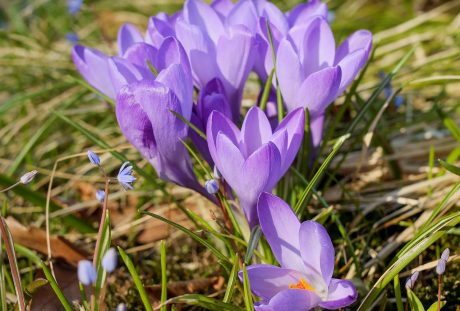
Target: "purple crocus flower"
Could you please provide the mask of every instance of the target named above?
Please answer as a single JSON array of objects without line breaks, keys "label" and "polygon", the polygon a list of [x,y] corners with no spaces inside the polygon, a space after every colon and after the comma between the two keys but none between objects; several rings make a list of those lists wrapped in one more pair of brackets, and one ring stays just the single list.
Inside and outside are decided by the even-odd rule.
[{"label": "purple crocus flower", "polygon": [[119,29],[117,42],[118,50],[118,56],[109,56],[97,50],[79,45],[75,45],[72,51],[72,58],[78,70],[88,83],[111,99],[115,99],[117,93],[121,87],[131,82],[146,79],[154,79],[154,75],[149,67],[149,62],[156,68],[162,65],[157,55],[163,46],[155,47],[149,44],[145,43],[143,37],[137,28],[130,24],[125,24]]},{"label": "purple crocus flower", "polygon": [[224,86],[232,112],[232,119],[235,121],[239,120],[241,103],[244,84],[253,66],[255,55],[252,51],[255,47],[255,41],[250,30],[243,25],[225,25],[220,16],[212,7],[200,0],[186,0],[182,14],[175,23],[176,36],[183,45],[190,61],[194,82],[200,90],[211,80],[217,77],[221,80]]},{"label": "purple crocus flower", "polygon": [[[252,292],[264,300],[256,304],[256,311],[280,310],[299,311],[306,311],[318,306],[322,308],[334,310],[348,306],[355,302],[357,298],[357,292],[351,281],[333,278],[335,251],[331,240],[325,228],[320,224],[314,221],[306,221],[301,223],[289,205],[279,198],[269,193],[262,193],[259,198],[257,207],[261,228],[275,256],[281,267],[264,264],[250,265],[247,270]],[[240,272],[240,280],[243,274]]]},{"label": "purple crocus flower", "polygon": [[294,26],[303,24],[308,22],[311,17],[316,16],[321,16],[327,19],[328,15],[328,9],[327,5],[319,0],[310,0],[305,3],[301,3],[294,7],[291,11],[287,13],[287,17],[290,28],[294,27]]},{"label": "purple crocus flower", "polygon": [[301,107],[308,107],[311,117],[311,127],[313,134],[313,142],[315,146],[319,144],[322,132],[324,112],[330,103],[346,89],[366,62],[372,45],[372,34],[366,30],[359,30],[349,37],[336,49],[333,34],[326,20],[322,17],[309,18],[309,22],[292,27],[286,37],[281,40],[277,53],[277,75],[281,91],[288,111]]},{"label": "purple crocus flower", "polygon": [[207,125],[207,137],[209,150],[216,166],[225,180],[236,193],[249,224],[252,227],[258,223],[256,204],[259,194],[264,191],[271,191],[278,181],[284,175],[295,158],[303,137],[305,118],[304,109],[297,109],[288,114],[278,127],[273,131],[264,112],[259,107],[252,107],[248,112],[244,120],[241,131],[235,126],[229,118],[217,111],[212,112]]}]

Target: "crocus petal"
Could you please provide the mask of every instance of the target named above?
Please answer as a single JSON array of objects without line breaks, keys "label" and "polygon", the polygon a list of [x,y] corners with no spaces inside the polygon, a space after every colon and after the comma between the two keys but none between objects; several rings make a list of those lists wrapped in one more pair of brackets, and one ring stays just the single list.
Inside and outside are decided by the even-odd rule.
[{"label": "crocus petal", "polygon": [[190,120],[193,104],[193,87],[192,83],[191,78],[184,70],[183,65],[179,64],[174,64],[165,69],[166,70],[161,71],[156,80],[166,86],[174,92],[178,99],[181,106],[182,115],[186,120]]},{"label": "crocus petal", "polygon": [[321,307],[326,309],[333,310],[343,308],[348,306],[354,303],[357,299],[358,295],[355,287],[350,281],[346,280],[335,279],[331,279],[329,286],[328,295],[327,301],[322,301],[320,304]]},{"label": "crocus petal", "polygon": [[230,139],[232,143],[236,146],[239,142],[240,130],[235,126],[231,120],[219,111],[213,111],[209,117],[207,123],[206,132],[209,150],[213,160],[218,165],[219,161],[219,157],[217,153],[216,147],[217,143],[217,136],[220,132],[224,133],[226,137]]},{"label": "crocus petal", "polygon": [[[305,114],[304,109],[298,108],[287,115],[282,121],[276,129],[275,132],[279,132],[286,131],[287,135],[287,146],[286,152],[281,152],[282,156],[282,165],[281,163],[282,170],[281,175],[284,175],[287,170],[293,162],[302,142],[304,132],[305,122]],[[281,147],[277,145],[279,148]]]},{"label": "crocus petal", "polygon": [[123,58],[136,65],[142,67],[148,68],[148,62],[157,67],[156,62],[158,52],[157,49],[150,45],[145,43],[135,43],[129,47],[124,53]]},{"label": "crocus petal", "polygon": [[113,86],[109,71],[108,56],[97,50],[78,45],[76,45],[72,50],[72,59],[78,70],[88,83],[109,97],[113,99],[117,96]]},{"label": "crocus petal", "polygon": [[242,0],[236,3],[232,10],[228,15],[227,20],[226,19],[228,25],[243,25],[247,27],[251,32],[255,31],[257,25],[258,19],[258,13],[255,5],[253,1]]},{"label": "crocus petal", "polygon": [[174,26],[165,18],[161,18],[159,14],[158,16],[153,16],[149,18],[148,26],[146,42],[149,43],[158,48],[161,45],[165,38],[175,36]]},{"label": "crocus petal", "polygon": [[306,76],[321,69],[334,65],[335,53],[335,42],[333,34],[327,22],[324,18],[316,18],[306,29],[303,40],[303,48],[300,52],[300,59],[303,66],[304,73]]},{"label": "crocus petal", "polygon": [[[231,139],[222,132],[218,132],[216,139],[216,154],[217,158],[213,158],[219,170],[231,187],[238,191],[234,188],[240,188],[238,183],[242,180],[241,171],[244,163],[244,159],[240,151]],[[219,159],[219,161],[215,160]]]},{"label": "crocus petal", "polygon": [[359,49],[361,50],[357,50],[346,56],[339,62],[337,66],[341,68],[342,76],[340,86],[337,95],[340,95],[351,83],[355,78],[361,68],[363,67],[367,60],[368,54],[364,49]]},{"label": "crocus petal", "polygon": [[111,77],[113,86],[116,92],[124,86],[130,83],[141,80],[145,78],[154,78],[153,74],[146,68],[139,67],[122,58],[116,57],[111,57],[108,62],[109,63],[110,77]]},{"label": "crocus petal", "polygon": [[180,42],[176,39],[172,37],[169,37],[164,40],[159,49],[156,64],[158,66],[157,70],[162,70],[174,64],[180,64],[187,75],[191,76],[191,71],[190,66],[187,55],[183,47]]},{"label": "crocus petal", "polygon": [[307,3],[302,3],[293,8],[288,14],[288,20],[290,27],[302,24],[310,18],[318,15],[327,18],[328,13],[328,9],[326,4],[316,0],[314,1],[310,1]]},{"label": "crocus petal", "polygon": [[299,271],[304,271],[304,265],[300,255],[299,242],[299,238],[300,222],[288,204],[274,195],[267,193],[262,193],[259,198],[257,207],[260,225],[263,232],[267,240],[270,245],[275,257],[282,267]]},{"label": "crocus petal", "polygon": [[[264,264],[256,264],[247,267],[247,272],[251,289],[254,294],[264,299],[269,300],[279,292],[283,290],[288,289],[291,284],[297,284],[302,276],[302,274],[297,271]],[[239,275],[240,280],[243,281],[243,274],[240,270]]]},{"label": "crocus petal", "polygon": [[184,19],[189,23],[197,26],[205,31],[214,42],[217,42],[219,37],[225,32],[224,27],[220,18],[216,12],[208,5],[201,0],[187,0],[184,5],[183,12]]},{"label": "crocus petal", "polygon": [[224,19],[230,12],[233,9],[234,5],[232,1],[230,0],[215,0],[211,3],[211,7],[220,15],[221,19]]},{"label": "crocus petal", "polygon": [[324,120],[324,114],[322,114],[310,120],[310,130],[311,134],[312,144],[314,147],[318,147],[320,144],[322,139]]},{"label": "crocus petal", "polygon": [[243,27],[234,27],[228,28],[229,36],[221,36],[216,47],[216,60],[229,100],[232,110],[233,120],[238,120],[240,115],[240,109],[242,93],[242,87],[248,76],[254,64],[254,56],[253,49],[255,48],[253,36]]},{"label": "crocus petal", "polygon": [[335,63],[337,64],[349,54],[356,51],[361,49],[366,51],[366,59],[372,47],[372,35],[369,31],[365,30],[358,30],[347,38],[337,49],[336,54]]},{"label": "crocus petal", "polygon": [[[314,285],[320,285],[329,284],[333,274],[335,251],[331,240],[325,228],[320,224],[314,221],[306,221],[301,224],[299,234],[300,250],[303,261],[306,267],[310,282],[317,281],[315,282],[323,281],[325,284],[312,284],[318,292],[322,288],[318,288]],[[321,280],[315,279],[319,273],[323,279]]]},{"label": "crocus petal", "polygon": [[[260,193],[264,191],[271,191],[274,185],[271,177],[272,175],[279,176],[279,170],[281,157],[277,148],[271,141],[265,145],[262,146],[246,159],[240,173],[240,178],[237,183],[231,183],[229,180],[229,184],[235,191],[239,198],[249,224],[252,227],[259,223],[257,211],[257,200]],[[222,173],[225,178],[225,174],[222,171]]]},{"label": "crocus petal", "polygon": [[289,40],[283,39],[278,47],[277,58],[277,76],[280,88],[288,110],[291,111],[299,107],[297,104],[297,95],[301,84],[304,78],[299,58]]},{"label": "crocus petal", "polygon": [[261,15],[269,20],[271,24],[273,24],[276,28],[279,31],[284,35],[288,32],[289,28],[289,25],[287,20],[285,16],[281,10],[274,4],[270,2],[266,1],[258,1],[255,3],[263,3],[263,11]]},{"label": "crocus petal", "polygon": [[280,292],[271,299],[267,305],[263,305],[259,307],[256,307],[256,310],[261,311],[279,311],[283,310],[296,311],[308,311],[318,305],[319,299],[312,291],[295,289],[287,289]]},{"label": "crocus petal", "polygon": [[124,24],[119,30],[118,35],[118,39],[117,39],[119,55],[121,56],[125,54],[125,53],[128,49],[130,47],[135,43],[142,42],[144,42],[143,36],[135,26],[131,24]]},{"label": "crocus petal", "polygon": [[296,103],[297,107],[308,107],[310,113],[312,117],[316,117],[317,115],[322,114],[330,103],[335,99],[341,80],[341,67],[330,67],[314,73],[307,77],[307,78],[302,84],[297,93]]},{"label": "crocus petal", "polygon": [[242,149],[244,153],[245,158],[249,157],[251,154],[261,146],[269,141],[272,134],[272,130],[269,122],[264,112],[260,108],[253,106],[247,113],[242,126],[241,131],[241,139]]}]

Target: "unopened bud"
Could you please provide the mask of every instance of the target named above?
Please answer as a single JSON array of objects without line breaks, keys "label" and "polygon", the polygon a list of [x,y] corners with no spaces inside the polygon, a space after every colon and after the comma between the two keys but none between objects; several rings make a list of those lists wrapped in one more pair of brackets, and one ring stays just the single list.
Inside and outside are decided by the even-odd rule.
[{"label": "unopened bud", "polygon": [[210,179],[205,182],[205,186],[206,190],[209,194],[216,194],[219,190],[219,186],[218,182],[214,179]]},{"label": "unopened bud", "polygon": [[88,150],[87,153],[88,158],[91,163],[96,166],[100,166],[100,160],[99,156],[92,151],[93,150]]},{"label": "unopened bud", "polygon": [[33,170],[27,173],[22,176],[21,175],[20,182],[23,184],[27,184],[31,182],[38,173],[38,171],[37,170]]},{"label": "unopened bud", "polygon": [[405,286],[406,288],[413,289],[413,287],[414,287],[419,275],[419,273],[420,272],[416,271],[407,279]]}]

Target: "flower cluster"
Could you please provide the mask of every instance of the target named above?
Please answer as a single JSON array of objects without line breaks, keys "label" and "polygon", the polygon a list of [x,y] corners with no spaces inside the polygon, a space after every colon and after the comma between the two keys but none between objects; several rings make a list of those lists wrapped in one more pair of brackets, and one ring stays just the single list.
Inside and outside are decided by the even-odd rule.
[{"label": "flower cluster", "polygon": [[[218,192],[233,198],[235,192],[250,228],[260,224],[282,268],[260,266],[250,267],[249,272],[253,291],[264,300],[257,306],[261,310],[275,309],[277,304],[287,300],[296,301],[306,310],[319,305],[326,308],[338,308],[351,304],[356,298],[356,292],[351,282],[333,279],[334,249],[325,229],[315,222],[300,223],[290,207],[264,192],[271,192],[293,163],[304,138],[306,117],[305,110],[309,112],[311,142],[314,148],[320,144],[327,107],[350,85],[367,61],[372,46],[372,34],[365,30],[356,31],[337,47],[328,20],[329,11],[326,5],[318,0],[312,0],[298,5],[288,12],[283,12],[267,0],[215,0],[209,5],[202,0],[187,0],[180,11],[172,15],[161,13],[151,17],[145,35],[131,24],[122,25],[118,34],[118,55],[110,56],[95,49],[77,45],[73,48],[72,57],[76,67],[89,84],[115,102],[117,122],[126,138],[155,169],[160,178],[194,190],[214,201]],[[243,118],[241,114],[244,86],[251,71],[256,73],[269,92],[270,105],[263,101],[262,93]],[[203,185],[196,178],[185,142],[191,140],[196,149],[215,172],[215,176]],[[124,165],[118,177],[120,183],[129,189],[133,179],[130,166]],[[273,105],[275,93],[281,94],[280,106]],[[99,167],[99,159],[88,153],[91,163]]]}]

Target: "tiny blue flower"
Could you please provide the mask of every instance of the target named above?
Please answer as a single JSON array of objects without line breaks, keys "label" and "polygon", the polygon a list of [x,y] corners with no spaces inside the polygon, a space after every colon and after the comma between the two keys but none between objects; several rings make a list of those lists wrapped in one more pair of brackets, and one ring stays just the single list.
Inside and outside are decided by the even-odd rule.
[{"label": "tiny blue flower", "polygon": [[115,249],[113,248],[109,248],[103,257],[102,260],[102,266],[105,271],[109,273],[113,272],[115,269],[117,265],[117,253]]},{"label": "tiny blue flower", "polygon": [[398,108],[404,104],[404,97],[400,95],[399,95],[394,98],[394,104],[396,108]]},{"label": "tiny blue flower", "polygon": [[79,12],[83,3],[83,0],[68,0],[67,2],[67,6],[68,12],[72,15],[74,15]]},{"label": "tiny blue flower", "polygon": [[416,271],[408,278],[405,284],[405,287],[411,289],[414,287],[419,275],[419,273],[420,272]]},{"label": "tiny blue flower", "polygon": [[116,309],[116,311],[126,311],[127,309],[125,304],[122,303],[118,305]]},{"label": "tiny blue flower", "polygon": [[446,261],[441,258],[440,258],[437,264],[436,268],[436,272],[439,276],[440,275],[444,274],[446,266]]},{"label": "tiny blue flower", "polygon": [[100,202],[102,203],[104,201],[105,197],[105,191],[103,190],[97,190],[96,193],[96,199]]},{"label": "tiny blue flower", "polygon": [[137,179],[132,175],[132,167],[129,162],[125,162],[121,167],[117,176],[117,179],[119,183],[123,188],[124,190],[133,189],[133,188],[131,184],[132,183]]},{"label": "tiny blue flower", "polygon": [[441,260],[442,259],[447,262],[449,258],[450,254],[450,252],[449,248],[447,248],[442,252],[441,256]]},{"label": "tiny blue flower", "polygon": [[84,285],[91,285],[96,281],[97,275],[95,267],[94,267],[90,261],[86,260],[80,260],[78,264],[78,270],[77,272],[79,281]]},{"label": "tiny blue flower", "polygon": [[210,179],[205,182],[205,187],[206,189],[209,194],[216,194],[219,190],[219,186],[218,182],[214,179]]},{"label": "tiny blue flower", "polygon": [[70,32],[65,35],[67,41],[72,44],[74,45],[78,43],[79,42],[79,38],[77,34],[73,32]]},{"label": "tiny blue flower", "polygon": [[88,150],[87,153],[87,157],[88,155],[89,160],[92,164],[96,166],[100,166],[100,160],[99,156],[96,155],[92,150]]}]

